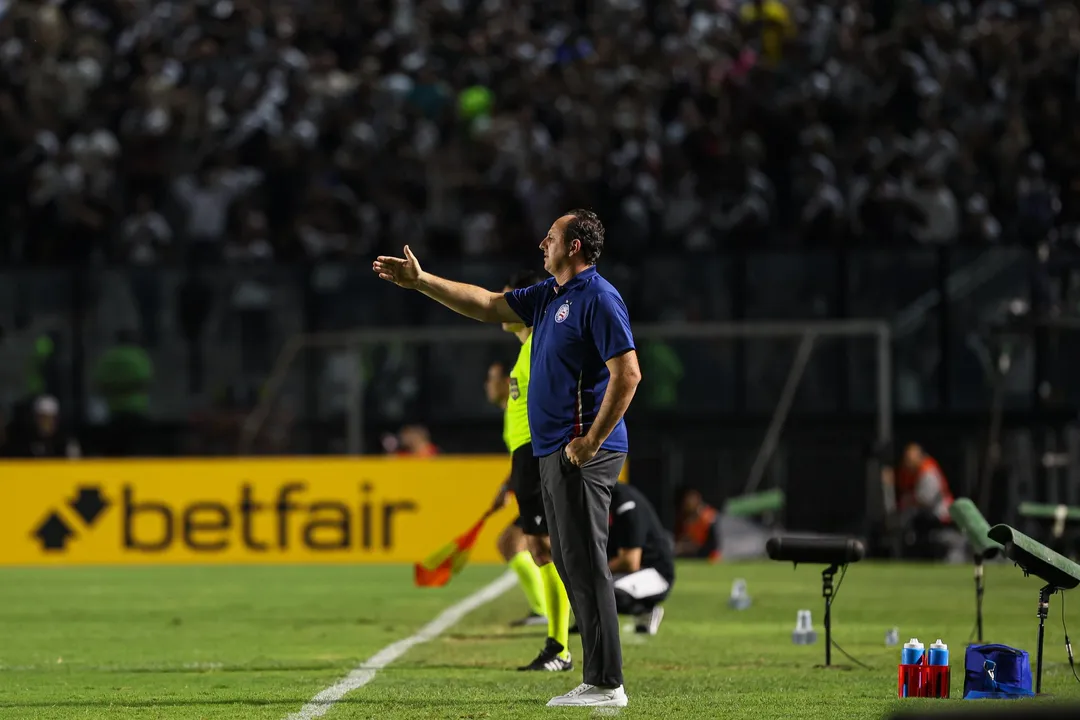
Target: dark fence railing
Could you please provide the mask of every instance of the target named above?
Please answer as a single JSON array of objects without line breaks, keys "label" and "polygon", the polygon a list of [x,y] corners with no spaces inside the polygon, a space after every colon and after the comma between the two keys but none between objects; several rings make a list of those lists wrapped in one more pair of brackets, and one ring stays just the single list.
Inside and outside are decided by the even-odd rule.
[{"label": "dark fence railing", "polygon": [[[38,357],[37,378],[60,399],[67,416],[90,433],[103,414],[94,376],[97,362],[121,330],[137,330],[156,368],[149,413],[170,451],[229,451],[226,428],[251,408],[286,340],[300,332],[343,331],[360,327],[468,323],[429,300],[376,280],[366,259],[350,263],[184,267],[0,268],[0,325],[6,333],[0,349],[0,402],[6,406],[30,392],[31,367]],[[992,407],[996,368],[1006,353],[1010,367],[1001,387],[1003,407],[1010,412],[1038,413],[1080,406],[1080,386],[1070,358],[1078,358],[1078,334],[1043,328],[1001,339],[993,330],[1020,307],[1042,312],[1054,303],[1055,270],[1026,248],[997,246],[768,252],[642,257],[633,266],[601,263],[601,269],[624,294],[634,322],[883,318],[894,324],[894,407],[900,415],[980,412]],[[389,346],[364,355],[359,370],[333,351],[310,351],[292,366],[288,415],[297,428],[293,452],[331,452],[339,448],[324,429],[340,425],[343,377],[360,370],[374,391],[366,395],[369,430],[415,420],[451,427],[460,422],[493,422],[498,413],[485,404],[481,385],[487,361],[513,351],[511,344],[470,353],[449,371],[443,353]],[[733,340],[712,344],[710,352],[672,342],[648,361],[670,376],[670,392],[642,396],[635,410],[690,417],[768,418],[794,354],[794,341]],[[874,409],[872,340],[838,340],[817,348],[792,416],[825,415],[841,418],[869,413]],[[427,270],[497,289],[517,267],[503,260],[474,260],[426,263]],[[217,437],[195,442],[201,421],[212,416]],[[43,359],[34,353],[46,335],[53,349]]]}]

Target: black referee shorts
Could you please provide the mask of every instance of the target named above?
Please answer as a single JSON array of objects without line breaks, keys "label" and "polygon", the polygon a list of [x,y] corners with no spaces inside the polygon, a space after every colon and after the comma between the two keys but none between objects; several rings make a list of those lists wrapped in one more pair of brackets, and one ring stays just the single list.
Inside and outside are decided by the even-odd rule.
[{"label": "black referee shorts", "polygon": [[512,452],[511,481],[511,488],[516,498],[519,509],[519,516],[515,523],[525,535],[544,536],[548,535],[548,530],[541,491],[539,459],[532,454],[531,442],[518,448]]}]

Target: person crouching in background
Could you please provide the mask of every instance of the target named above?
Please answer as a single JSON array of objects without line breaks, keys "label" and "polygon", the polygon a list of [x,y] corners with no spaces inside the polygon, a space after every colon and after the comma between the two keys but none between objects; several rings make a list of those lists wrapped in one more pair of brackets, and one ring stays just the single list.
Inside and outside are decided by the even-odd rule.
[{"label": "person crouching in background", "polygon": [[680,558],[692,558],[707,559],[711,562],[717,562],[722,559],[719,514],[716,509],[705,503],[699,491],[688,487],[682,494],[676,526],[676,556]]},{"label": "person crouching in background", "polygon": [[382,439],[383,449],[389,454],[404,457],[433,457],[440,454],[439,448],[432,442],[430,433],[424,425],[404,425],[397,435],[391,434],[384,435]]},{"label": "person crouching in background", "polygon": [[942,539],[942,531],[951,526],[950,508],[954,498],[939,464],[918,444],[912,443],[906,447],[895,477],[897,508],[902,529],[906,556],[921,559],[941,559],[947,551],[947,545]]}]

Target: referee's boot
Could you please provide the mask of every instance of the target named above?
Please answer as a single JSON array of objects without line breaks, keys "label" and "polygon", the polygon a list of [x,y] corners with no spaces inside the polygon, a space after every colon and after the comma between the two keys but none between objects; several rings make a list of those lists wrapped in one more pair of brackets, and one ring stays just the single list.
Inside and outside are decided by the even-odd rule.
[{"label": "referee's boot", "polygon": [[564,647],[553,638],[548,637],[542,651],[529,665],[518,667],[518,671],[547,671],[556,672],[573,670],[573,665],[572,659],[567,652],[566,660],[559,656],[564,651]]}]

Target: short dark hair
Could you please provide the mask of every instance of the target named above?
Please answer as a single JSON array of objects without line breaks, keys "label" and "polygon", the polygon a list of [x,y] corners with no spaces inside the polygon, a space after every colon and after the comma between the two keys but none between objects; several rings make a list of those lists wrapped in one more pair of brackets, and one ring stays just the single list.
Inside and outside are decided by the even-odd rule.
[{"label": "short dark hair", "polygon": [[574,209],[565,214],[573,217],[566,225],[564,231],[564,239],[568,246],[574,239],[580,242],[585,261],[590,265],[594,265],[598,260],[603,250],[604,238],[604,227],[595,212],[583,209]]},{"label": "short dark hair", "polygon": [[530,270],[524,270],[518,272],[511,276],[506,286],[515,289],[519,289],[529,287],[543,281],[544,278],[537,272]]}]

